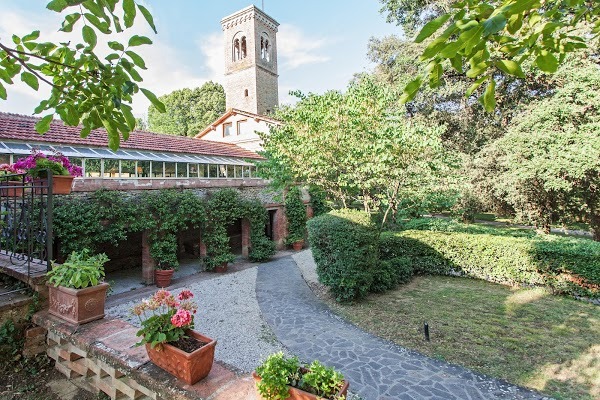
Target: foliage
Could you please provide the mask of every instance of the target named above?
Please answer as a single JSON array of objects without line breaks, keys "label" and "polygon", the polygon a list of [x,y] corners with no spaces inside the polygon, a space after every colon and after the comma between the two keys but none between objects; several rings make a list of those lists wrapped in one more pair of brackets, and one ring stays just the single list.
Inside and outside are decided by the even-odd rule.
[{"label": "foliage", "polygon": [[98,251],[100,244],[109,243],[116,246],[121,242],[127,239],[127,233],[142,230],[146,222],[145,218],[139,218],[139,204],[135,199],[125,196],[123,192],[101,189],[92,193],[88,198],[82,197],[62,197],[56,203],[54,209],[54,232],[59,240],[61,251],[68,254],[79,249],[88,248],[94,251]]},{"label": "foliage", "polygon": [[46,177],[46,170],[51,170],[54,175],[70,175],[76,177],[82,176],[82,167],[72,164],[67,157],[59,153],[55,153],[49,156],[41,152],[34,150],[28,157],[19,159],[14,163],[13,168],[26,171],[32,178]]},{"label": "foliage", "polygon": [[326,193],[318,188],[316,187],[309,187],[308,192],[310,198],[309,203],[313,211],[313,216],[319,216],[326,213],[330,211],[331,209],[327,203]]},{"label": "foliage", "polygon": [[194,294],[188,290],[182,290],[177,297],[168,291],[161,289],[154,294],[150,299],[146,299],[134,306],[131,312],[139,318],[142,328],[135,334],[143,339],[135,345],[150,344],[152,348],[165,343],[173,343],[184,337],[186,330],[194,328],[194,315],[197,310],[197,305],[192,299]]},{"label": "foliage", "polygon": [[340,390],[344,383],[344,376],[333,368],[325,366],[316,360],[309,365],[301,366],[297,357],[287,357],[281,352],[271,355],[259,366],[256,369],[256,374],[262,379],[257,384],[257,388],[260,395],[266,400],[273,400],[286,399],[289,397],[288,386],[292,386],[316,395],[324,399],[337,399],[342,400],[336,395]]},{"label": "foliage", "polygon": [[475,160],[474,165],[477,172],[475,183],[488,197],[502,199],[528,220],[549,234],[552,219],[567,221],[582,218],[589,223],[596,240],[600,240],[600,134],[600,73],[595,63],[587,60],[571,60],[557,73],[556,78],[560,83],[553,95],[541,98],[524,107],[510,127],[506,136],[485,147]]},{"label": "foliage", "polygon": [[23,176],[26,172],[25,170],[17,168],[12,164],[0,164],[0,179],[10,181],[23,181]]},{"label": "foliage", "polygon": [[24,335],[22,333],[15,325],[12,319],[7,319],[0,327],[0,356],[7,356],[12,359],[15,356],[21,351],[23,344]]},{"label": "foliage", "polygon": [[125,141],[137,124],[130,105],[133,95],[141,91],[157,109],[164,111],[164,106],[153,93],[138,86],[142,79],[138,71],[146,68],[143,58],[133,51],[136,46],[152,44],[151,40],[146,36],[133,35],[128,40],[121,35],[116,40],[108,42],[108,47],[113,51],[102,60],[95,52],[98,41],[98,32],[104,34],[120,33],[133,26],[138,11],[156,33],[152,16],[146,8],[134,0],[112,1],[94,0],[81,1],[53,0],[46,5],[49,10],[59,13],[73,11],[65,16],[60,31],[70,33],[79,22],[83,22],[81,32],[83,43],[72,33],[72,40],[58,43],[40,41],[40,31],[36,30],[21,37],[12,35],[14,45],[0,41],[0,93],[0,99],[7,100],[6,84],[11,85],[17,76],[35,91],[39,90],[40,80],[51,87],[50,96],[41,102],[34,112],[38,114],[49,111],[35,126],[39,133],[47,132],[55,113],[69,126],[82,126],[81,137],[87,137],[93,129],[102,128],[107,129],[110,149],[118,148],[121,136]]},{"label": "foliage", "polygon": [[459,274],[504,284],[546,286],[558,293],[592,297],[600,297],[600,245],[592,241],[578,239],[538,236],[529,238],[481,233],[421,231],[412,230],[396,233],[383,233],[379,245],[380,256],[382,260],[392,260],[398,257],[409,260],[416,274]]},{"label": "foliage", "polygon": [[285,211],[288,224],[288,235],[287,240],[288,244],[292,244],[304,240],[305,236],[307,216],[306,215],[306,207],[302,199],[302,194],[299,187],[291,187],[285,197]]},{"label": "foliage", "polygon": [[[474,0],[443,2],[445,7],[450,6],[450,10],[437,7],[427,9],[431,2],[422,0],[411,5],[402,0],[383,0],[384,9],[393,21],[399,14],[398,22],[417,22],[415,16],[419,16],[419,8],[424,15],[442,12],[425,24],[415,38],[415,43],[428,42],[421,55],[421,60],[428,62],[425,71],[405,86],[401,102],[411,102],[427,78],[430,88],[436,88],[443,85],[444,72],[451,69],[473,80],[473,84],[466,92],[467,97],[485,83],[487,87],[479,99],[487,111],[492,112],[496,107],[495,88],[501,80],[499,73],[519,78],[525,78],[524,66],[538,69],[546,73],[555,73],[568,54],[587,47],[587,43],[596,40],[600,31],[600,7],[593,2],[585,0],[545,3],[538,0],[527,1],[505,0],[486,1]],[[407,10],[411,11],[406,19],[401,12]],[[577,29],[581,29],[584,34],[578,35]]]},{"label": "foliage", "polygon": [[353,210],[337,210],[309,220],[307,224],[309,239],[315,261],[320,282],[329,287],[337,301],[349,301],[364,298],[373,284],[374,275],[378,273],[377,267],[378,255],[377,243],[378,237],[378,231],[369,214]]},{"label": "foliage", "polygon": [[150,254],[156,263],[156,269],[176,269],[179,265],[177,258],[177,242],[176,235],[180,230],[199,227],[206,222],[206,218],[203,201],[193,193],[189,191],[167,190],[146,193],[140,197],[140,207],[141,213],[140,218],[146,222],[143,228],[147,230],[150,243]]},{"label": "foliage", "polygon": [[264,262],[269,260],[275,253],[275,243],[268,238],[265,233],[265,227],[268,217],[268,212],[258,200],[254,199],[255,200],[244,200],[242,204],[244,209],[243,214],[250,222],[250,235],[251,239],[249,255],[249,260],[252,262]]},{"label": "foliage", "polygon": [[380,210],[387,216],[389,211],[395,209],[398,193],[407,188],[438,184],[437,178],[444,175],[450,167],[439,138],[444,129],[430,123],[424,124],[414,121],[408,121],[398,107],[396,94],[386,86],[377,83],[372,77],[362,76],[351,83],[345,94],[332,90],[322,95],[296,93],[300,100],[295,106],[284,107],[279,110],[277,116],[283,125],[272,128],[270,135],[264,137],[264,147],[270,159],[259,167],[265,177],[274,177],[283,169],[295,183],[319,188],[343,207],[347,207],[355,200],[361,202],[365,211]]},{"label": "foliage", "polygon": [[148,112],[148,128],[153,132],[184,136],[194,136],[213,122],[225,112],[225,93],[223,87],[218,83],[210,81],[203,84],[201,87],[192,89],[186,88],[174,91],[169,94],[160,97],[159,100],[164,104],[166,111],[163,113],[153,105],[150,106]]},{"label": "foliage", "polygon": [[300,364],[297,357],[286,357],[282,351],[271,355],[259,366],[256,369],[256,373],[261,377],[261,381],[257,383],[257,388],[260,395],[266,400],[277,400],[289,398],[288,389],[288,384],[294,385],[299,381],[300,375]]},{"label": "foliage", "polygon": [[61,286],[69,288],[80,289],[98,285],[104,279],[104,264],[109,261],[108,257],[104,253],[95,255],[92,255],[90,249],[84,249],[78,252],[73,252],[69,255],[64,263],[60,264],[52,262],[52,269],[47,272],[48,282],[57,287]]},{"label": "foliage", "polygon": [[207,255],[204,260],[205,265],[209,271],[222,264],[231,262],[236,258],[231,252],[227,231],[227,227],[232,224],[238,219],[242,217],[238,203],[240,202],[239,193],[233,189],[223,189],[213,194],[209,199],[207,205],[207,216],[211,224],[207,227],[205,236],[203,236],[203,241],[206,246]]}]

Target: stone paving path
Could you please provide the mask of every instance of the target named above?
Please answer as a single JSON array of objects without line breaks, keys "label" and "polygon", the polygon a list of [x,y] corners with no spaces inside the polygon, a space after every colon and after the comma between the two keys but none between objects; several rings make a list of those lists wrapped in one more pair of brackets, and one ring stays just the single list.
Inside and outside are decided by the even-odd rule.
[{"label": "stone paving path", "polygon": [[256,291],[259,304],[264,317],[281,343],[305,362],[317,359],[340,370],[351,383],[350,389],[366,400],[443,399],[549,399],[538,393],[476,373],[462,367],[439,361],[405,349],[363,331],[332,313],[326,305],[316,298],[302,277],[295,263],[289,256],[260,266],[258,272]]}]

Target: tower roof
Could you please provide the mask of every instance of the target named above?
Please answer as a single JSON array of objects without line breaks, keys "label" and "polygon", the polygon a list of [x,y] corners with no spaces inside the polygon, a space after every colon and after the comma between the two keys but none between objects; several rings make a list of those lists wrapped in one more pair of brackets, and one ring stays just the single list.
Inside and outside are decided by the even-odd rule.
[{"label": "tower roof", "polygon": [[278,22],[263,11],[254,5],[251,5],[230,15],[223,18],[221,22],[223,30],[228,29],[241,23],[249,19],[256,18],[260,19],[264,23],[270,28],[277,33]]}]

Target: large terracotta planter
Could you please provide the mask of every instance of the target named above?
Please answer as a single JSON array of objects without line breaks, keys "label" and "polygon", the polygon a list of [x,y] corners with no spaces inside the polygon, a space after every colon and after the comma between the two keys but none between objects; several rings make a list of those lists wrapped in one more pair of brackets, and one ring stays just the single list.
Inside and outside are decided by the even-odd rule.
[{"label": "large terracotta planter", "polygon": [[[52,194],[63,195],[70,194],[72,189],[72,185],[74,178],[73,176],[53,175],[52,179],[53,183],[52,188]],[[39,186],[43,186],[47,185],[47,179],[34,179],[33,182],[34,186],[38,186],[34,191],[39,194],[43,191],[46,192]]]},{"label": "large terracotta planter", "polygon": [[302,250],[304,244],[304,240],[300,240],[293,243],[292,246],[294,251],[298,251]]},{"label": "large terracotta planter", "polygon": [[157,346],[153,349],[150,344],[145,344],[149,358],[154,364],[190,385],[194,384],[208,375],[213,365],[215,348],[217,341],[207,337],[193,330],[188,330],[185,334],[208,344],[190,353],[188,353],[174,346],[167,343]]},{"label": "large terracotta planter", "polygon": [[[289,396],[286,400],[318,400],[323,399],[315,395],[294,387],[288,386],[289,390],[288,391]],[[342,396],[346,397],[349,386],[349,382],[344,379],[344,384],[340,390],[334,398],[340,398]],[[253,370],[252,375],[255,381],[256,386],[261,381],[261,377],[257,375]],[[258,391],[257,387],[257,395],[259,399],[263,399],[263,398]]]},{"label": "large terracotta planter", "polygon": [[219,273],[223,273],[227,272],[228,267],[228,263],[224,263],[220,265],[215,267],[214,270],[215,272]]},{"label": "large terracotta planter", "polygon": [[82,324],[103,318],[105,314],[104,310],[106,294],[109,284],[104,282],[98,285],[82,289],[73,289],[60,286],[56,287],[49,285],[49,313],[59,317],[73,324]]},{"label": "large terracotta planter", "polygon": [[156,286],[162,288],[169,286],[171,283],[172,277],[174,272],[173,268],[169,270],[155,270],[154,277]]},{"label": "large terracotta planter", "polygon": [[0,184],[0,195],[3,197],[23,197],[24,193],[24,182],[20,181],[5,181]]}]

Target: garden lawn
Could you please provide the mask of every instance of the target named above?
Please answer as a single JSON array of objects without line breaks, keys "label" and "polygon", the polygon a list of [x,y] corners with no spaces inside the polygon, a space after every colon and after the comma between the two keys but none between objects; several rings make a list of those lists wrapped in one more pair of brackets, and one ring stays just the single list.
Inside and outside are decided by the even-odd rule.
[{"label": "garden lawn", "polygon": [[[401,346],[517,384],[535,389],[559,399],[600,399],[600,306],[552,295],[542,289],[516,289],[474,279],[436,276],[420,276],[410,283],[383,294],[370,296],[358,304],[339,304],[327,299],[332,308],[365,330],[395,342]],[[423,324],[429,322],[431,342],[423,340]]]}]

